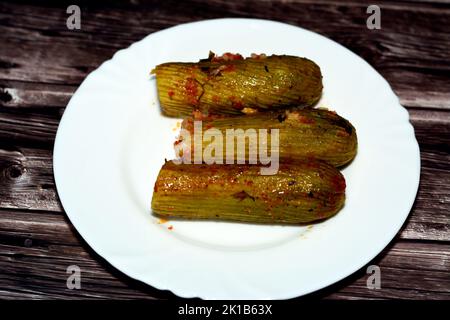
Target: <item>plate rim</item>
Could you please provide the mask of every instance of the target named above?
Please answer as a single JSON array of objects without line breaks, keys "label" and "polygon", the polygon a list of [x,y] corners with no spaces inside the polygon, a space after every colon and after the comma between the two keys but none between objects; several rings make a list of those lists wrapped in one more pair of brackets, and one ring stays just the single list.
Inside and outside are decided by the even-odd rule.
[{"label": "plate rim", "polygon": [[[127,50],[136,44],[144,41],[148,38],[156,35],[160,36],[178,29],[197,24],[212,23],[225,23],[239,21],[253,23],[261,23],[278,24],[310,33],[325,39],[331,43],[338,46],[367,66],[387,85],[396,99],[396,103],[404,112],[408,113],[407,109],[401,105],[398,97],[386,79],[373,67],[364,59],[339,43],[319,33],[314,32],[292,24],[266,19],[242,18],[219,18],[217,19],[208,19],[179,24],[168,28],[151,33],[140,40],[133,42],[127,47],[116,51],[111,58],[103,62],[84,79],[72,96],[66,107],[59,123],[55,139],[53,151],[53,168],[56,190],[62,207],[70,222],[86,243],[101,257],[116,269],[127,276],[159,290],[167,290],[178,296],[186,298],[198,297],[204,299],[209,299],[204,294],[196,292],[193,295],[192,292],[184,293],[176,288],[168,288],[160,283],[155,283],[149,284],[141,275],[128,271],[124,271],[119,262],[109,257],[105,257],[105,250],[91,241],[87,235],[74,223],[75,215],[71,215],[66,209],[61,195],[62,183],[58,177],[59,167],[58,154],[60,154],[62,130],[68,117],[67,111],[71,110],[70,106],[73,99],[83,84],[93,73],[101,68],[107,63],[113,61],[118,53]],[[414,128],[408,118],[407,124],[412,128],[411,138],[416,148],[417,161],[415,165],[417,174],[414,178],[414,197],[412,197],[407,206],[409,209],[404,215],[396,227],[391,230],[397,230],[389,235],[379,248],[370,250],[373,254],[367,255],[371,258],[358,259],[362,261],[356,268],[354,263],[340,272],[338,276],[334,272],[333,280],[327,279],[321,281],[317,281],[315,286],[304,292],[299,291],[295,292],[285,290],[284,294],[277,293],[275,299],[285,299],[297,297],[305,295],[327,287],[349,276],[359,270],[371,261],[383,251],[394,239],[406,221],[410,213],[416,199],[419,186],[421,171],[421,159],[419,146],[415,134]]]}]

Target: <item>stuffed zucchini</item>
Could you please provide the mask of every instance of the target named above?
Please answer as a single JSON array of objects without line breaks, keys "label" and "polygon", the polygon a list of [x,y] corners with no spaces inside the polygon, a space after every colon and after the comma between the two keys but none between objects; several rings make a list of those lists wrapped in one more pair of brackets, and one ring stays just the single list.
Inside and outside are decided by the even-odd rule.
[{"label": "stuffed zucchini", "polygon": [[[350,122],[331,111],[320,109],[305,109],[293,111],[267,112],[250,115],[217,118],[211,117],[203,118],[199,115],[198,120],[202,120],[201,124],[202,136],[208,136],[204,133],[212,128],[218,129],[223,137],[229,137],[230,132],[235,136],[234,151],[235,155],[233,159],[237,159],[238,143],[245,143],[244,157],[247,163],[249,159],[257,157],[261,148],[270,146],[271,130],[267,130],[268,138],[267,144],[262,144],[260,139],[258,148],[249,148],[249,134],[251,129],[259,135],[259,129],[278,129],[279,157],[281,161],[300,161],[305,158],[321,160],[337,167],[347,164],[355,157],[357,150],[357,138],[356,131]],[[175,144],[189,150],[190,154],[194,154],[194,149],[200,145],[192,139],[184,140],[183,133]],[[182,123],[182,129],[186,130],[190,137],[194,136],[194,125],[195,117],[188,117]],[[204,151],[211,144],[210,139],[203,139],[201,145]],[[224,158],[228,155],[226,143],[224,141],[222,154]]]},{"label": "stuffed zucchini", "polygon": [[152,202],[152,208],[154,213],[164,218],[207,219],[226,220],[259,223],[299,224],[324,219],[333,215],[344,205],[345,197],[345,179],[336,168],[320,161],[305,161],[294,164],[281,164],[276,175],[268,176],[260,175],[259,166],[243,165],[216,165],[176,164],[169,160],[163,166],[160,171],[154,187]]},{"label": "stuffed zucchini", "polygon": [[211,53],[209,58],[195,63],[170,62],[158,65],[152,72],[156,77],[159,99],[163,114],[173,117],[179,117],[190,115],[194,109],[206,114],[242,114],[255,112],[263,110],[275,110],[295,106],[299,107],[310,106],[317,102],[321,96],[322,90],[322,76],[319,66],[312,61],[305,58],[285,55],[274,55],[270,56],[260,55],[244,59],[241,55],[225,54],[219,58]]}]

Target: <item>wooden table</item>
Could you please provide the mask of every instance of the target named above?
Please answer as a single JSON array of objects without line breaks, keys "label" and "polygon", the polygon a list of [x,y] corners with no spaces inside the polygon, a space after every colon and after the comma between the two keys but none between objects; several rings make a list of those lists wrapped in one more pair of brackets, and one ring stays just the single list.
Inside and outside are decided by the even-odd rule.
[{"label": "wooden table", "polygon": [[[450,299],[450,154],[450,2],[445,0],[409,1],[375,1],[381,7],[381,30],[369,30],[366,25],[368,3],[357,1],[292,0],[266,1],[195,0],[183,1],[144,1],[132,0],[128,3],[115,1],[108,7],[81,4],[81,30],[67,30],[67,6],[47,0],[40,7],[27,0],[19,4],[0,2],[0,298],[65,298],[173,298],[170,292],[158,290],[131,279],[116,270],[94,253],[77,233],[66,217],[56,192],[52,169],[52,150],[59,121],[67,103],[78,86],[88,74],[117,51],[155,31],[185,22],[222,17],[251,17],[277,20],[309,29],[339,42],[369,62],[388,80],[408,111],[420,145],[422,166],[420,187],[414,207],[406,223],[391,244],[372,263],[381,267],[381,290],[371,290],[366,287],[367,274],[364,268],[340,282],[311,295],[316,298],[351,299],[359,298]],[[82,273],[82,289],[70,290],[66,288],[67,267],[73,264],[80,266]]]}]

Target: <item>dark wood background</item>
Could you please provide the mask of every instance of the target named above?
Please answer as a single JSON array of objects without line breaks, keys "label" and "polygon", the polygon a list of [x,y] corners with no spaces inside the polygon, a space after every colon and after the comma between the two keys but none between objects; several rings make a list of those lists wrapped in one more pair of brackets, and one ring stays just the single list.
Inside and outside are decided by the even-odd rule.
[{"label": "dark wood background", "polygon": [[[359,298],[450,299],[450,154],[450,2],[445,0],[401,1],[375,1],[381,8],[381,30],[367,30],[366,25],[368,3],[350,0],[342,1],[289,0],[241,1],[222,0],[200,1],[113,1],[109,5],[78,2],[82,13],[81,30],[71,31],[66,28],[66,5],[61,2],[43,1],[38,5],[31,1],[0,2],[0,298],[65,298],[174,298],[170,292],[158,290],[133,280],[117,271],[93,252],[76,232],[66,217],[56,193],[52,169],[52,150],[58,124],[67,102],[86,75],[112,56],[119,49],[124,48],[152,32],[185,22],[222,17],[253,17],[277,20],[306,28],[326,36],[342,44],[368,61],[388,80],[408,111],[420,145],[422,166],[421,181],[416,201],[408,220],[391,244],[371,263],[381,266],[381,290],[369,290],[366,286],[367,275],[364,268],[342,281],[309,296],[315,298],[352,299]],[[82,290],[66,289],[66,268],[74,263],[82,268]]]}]

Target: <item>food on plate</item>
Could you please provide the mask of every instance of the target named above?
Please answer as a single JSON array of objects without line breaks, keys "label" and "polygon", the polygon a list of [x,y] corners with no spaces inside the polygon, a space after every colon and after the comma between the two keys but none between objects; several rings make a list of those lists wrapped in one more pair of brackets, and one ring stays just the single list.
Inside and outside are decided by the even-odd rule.
[{"label": "food on plate", "polygon": [[[350,122],[332,111],[311,108],[322,96],[322,77],[320,69],[314,62],[305,58],[285,55],[253,55],[247,59],[238,54],[227,53],[221,56],[210,53],[209,57],[198,62],[173,62],[160,64],[151,72],[156,75],[157,88],[162,112],[165,116],[184,117],[179,137],[175,144],[178,159],[164,162],[154,187],[152,202],[153,213],[165,219],[205,219],[278,224],[301,224],[325,219],[337,213],[344,206],[346,182],[343,176],[337,168],[346,165],[355,157],[358,144],[356,130]],[[276,170],[262,173],[273,166]],[[269,168],[266,156],[271,155]],[[196,159],[192,165],[192,156]]]},{"label": "food on plate", "polygon": [[325,219],[335,214],[344,205],[345,197],[345,181],[343,176],[335,167],[320,161],[309,161],[305,160],[290,164],[281,164],[276,175],[260,175],[259,165],[217,165],[195,164],[177,164],[172,161],[168,161],[162,166],[155,184],[152,202],[152,209],[158,215],[166,219],[176,218],[193,219],[209,219],[261,223],[300,224]]},{"label": "food on plate", "polygon": [[[304,110],[268,112],[247,115],[219,118],[211,117],[203,118],[199,116],[188,117],[183,121],[182,128],[186,130],[193,136],[195,120],[202,120],[201,127],[203,133],[211,129],[219,129],[224,138],[231,129],[235,129],[234,133],[239,133],[242,139],[248,138],[248,134],[257,133],[259,129],[279,129],[279,161],[292,162],[300,161],[305,158],[323,160],[336,167],[342,166],[348,163],[355,157],[357,149],[357,140],[356,131],[350,122],[331,111],[320,109],[302,109]],[[252,156],[257,157],[259,150],[255,148],[250,148],[245,139],[240,141],[245,145],[245,158],[247,162]],[[188,150],[194,155],[194,146],[198,145],[192,138],[184,142],[182,135],[176,143],[189,143]],[[203,139],[202,144],[203,150],[211,144],[210,139]],[[226,144],[224,141],[222,154],[225,160],[226,154]],[[239,139],[238,137],[234,146],[235,158]],[[269,141],[271,131],[267,130]]]},{"label": "food on plate", "polygon": [[151,72],[156,75],[157,88],[161,107],[163,114],[173,117],[180,117],[190,115],[194,109],[206,114],[217,114],[236,115],[292,107],[302,107],[314,105],[320,98],[322,91],[322,76],[319,66],[309,59],[285,55],[255,55],[245,58],[238,54],[227,53],[221,56],[210,53],[209,58],[195,63],[177,62],[162,63]]}]

